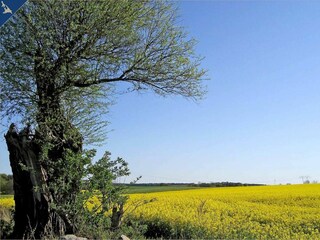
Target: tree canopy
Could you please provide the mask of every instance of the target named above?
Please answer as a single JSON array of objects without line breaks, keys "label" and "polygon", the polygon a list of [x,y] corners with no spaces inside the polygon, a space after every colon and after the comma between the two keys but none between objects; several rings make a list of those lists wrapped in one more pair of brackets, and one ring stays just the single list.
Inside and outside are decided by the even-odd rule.
[{"label": "tree canopy", "polygon": [[204,92],[201,80],[205,72],[200,66],[201,58],[194,53],[195,41],[187,36],[186,31],[177,24],[177,12],[174,5],[165,1],[133,1],[121,0],[99,1],[80,1],[76,0],[62,1],[49,0],[45,1],[30,0],[8,23],[0,29],[0,100],[0,111],[2,116],[10,117],[19,115],[23,121],[35,122],[37,113],[41,111],[39,103],[46,101],[45,107],[49,109],[53,94],[63,110],[63,114],[77,126],[90,132],[90,127],[97,125],[88,123],[98,123],[97,119],[107,111],[105,105],[112,96],[112,90],[115,82],[126,82],[130,90],[142,91],[148,89],[160,95],[181,95],[189,98],[200,99]]}]

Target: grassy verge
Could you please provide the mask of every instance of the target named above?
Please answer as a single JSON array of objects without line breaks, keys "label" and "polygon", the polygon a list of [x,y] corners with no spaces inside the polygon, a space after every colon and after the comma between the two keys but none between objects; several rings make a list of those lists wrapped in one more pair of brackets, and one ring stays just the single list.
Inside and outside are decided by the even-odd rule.
[{"label": "grassy verge", "polygon": [[140,193],[149,193],[158,192],[175,191],[186,190],[195,189],[199,189],[199,187],[193,187],[185,185],[170,185],[168,186],[129,186],[128,188],[128,192],[129,194]]},{"label": "grassy verge", "polygon": [[0,197],[1,198],[13,198],[13,195],[5,195],[1,194]]}]

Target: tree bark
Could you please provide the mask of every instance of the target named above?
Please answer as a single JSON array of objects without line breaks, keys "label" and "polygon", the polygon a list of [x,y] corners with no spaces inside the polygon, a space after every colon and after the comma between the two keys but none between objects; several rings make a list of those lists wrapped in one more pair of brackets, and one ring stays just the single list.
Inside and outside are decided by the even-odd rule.
[{"label": "tree bark", "polygon": [[[43,138],[40,134],[30,135],[29,126],[18,133],[15,127],[12,123],[5,137],[9,153],[9,159],[13,174],[15,209],[14,221],[15,219],[15,224],[12,238],[16,239],[29,238],[34,238],[38,239],[46,235],[61,235],[65,233],[73,233],[74,227],[68,216],[63,212],[58,212],[50,206],[52,203],[59,204],[62,199],[56,199],[55,192],[50,188],[50,184],[55,182],[61,176],[66,175],[65,170],[62,166],[55,169],[51,175],[47,174],[48,166],[60,158],[64,158],[64,151],[68,149],[74,152],[80,152],[82,148],[81,135],[72,135],[61,140],[62,144],[57,144],[49,150],[46,162],[41,161],[42,150]],[[59,125],[55,125],[60,131],[66,131],[67,126]],[[73,190],[75,193],[79,188],[79,182],[73,182],[75,186]],[[65,199],[71,196],[64,196]]]},{"label": "tree bark", "polygon": [[15,211],[14,217],[15,223],[14,230],[12,238],[18,239],[27,238],[41,238],[49,219],[49,206],[51,199],[50,194],[46,185],[46,173],[39,162],[40,148],[35,139],[36,138],[29,138],[27,131],[25,129],[18,133],[17,132],[13,123],[5,136],[9,154],[10,163],[13,173],[14,189]]},{"label": "tree bark", "polygon": [[111,224],[111,230],[115,230],[119,228],[120,228],[121,225],[124,212],[124,208],[123,210],[124,205],[122,204],[118,205],[120,206],[114,205],[112,209]]}]

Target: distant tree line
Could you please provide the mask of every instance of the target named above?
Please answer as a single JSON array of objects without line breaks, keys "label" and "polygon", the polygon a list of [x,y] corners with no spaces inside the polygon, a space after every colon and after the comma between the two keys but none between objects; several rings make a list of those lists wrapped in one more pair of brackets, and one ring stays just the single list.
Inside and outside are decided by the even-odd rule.
[{"label": "distant tree line", "polygon": [[0,193],[3,194],[10,194],[10,195],[14,193],[13,190],[13,176],[11,175],[9,175],[2,173],[0,175]]},{"label": "distant tree line", "polygon": [[202,187],[228,187],[245,186],[263,186],[266,184],[251,184],[247,183],[233,182],[212,182],[208,183],[202,183],[192,184],[189,186]]},{"label": "distant tree line", "polygon": [[200,183],[138,183],[140,184],[136,183],[135,184],[131,183],[130,186],[179,186],[177,185],[181,186],[200,187],[226,187],[245,186],[262,186],[266,184],[254,184],[235,182],[216,182],[204,183],[198,182]]}]

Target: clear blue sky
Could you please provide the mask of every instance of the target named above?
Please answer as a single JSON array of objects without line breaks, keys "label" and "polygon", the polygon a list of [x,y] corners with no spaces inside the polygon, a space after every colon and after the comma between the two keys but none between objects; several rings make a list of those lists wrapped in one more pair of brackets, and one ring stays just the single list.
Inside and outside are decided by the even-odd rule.
[{"label": "clear blue sky", "polygon": [[[106,146],[98,151],[100,157],[104,148],[112,152],[113,157],[121,156],[129,162],[133,178],[142,175],[141,182],[181,182],[234,181],[271,184],[275,183],[300,182],[299,176],[310,176],[310,180],[320,180],[320,12],[320,1],[181,1],[176,3],[180,6],[181,25],[185,26],[190,35],[198,39],[197,52],[205,57],[202,66],[208,70],[208,76],[211,80],[206,82],[208,89],[207,98],[197,104],[179,97],[161,98],[150,93],[144,94],[131,93],[117,97],[117,103],[111,107],[108,118],[111,123],[109,136]],[[0,140],[1,172],[10,172],[5,142]]]}]

